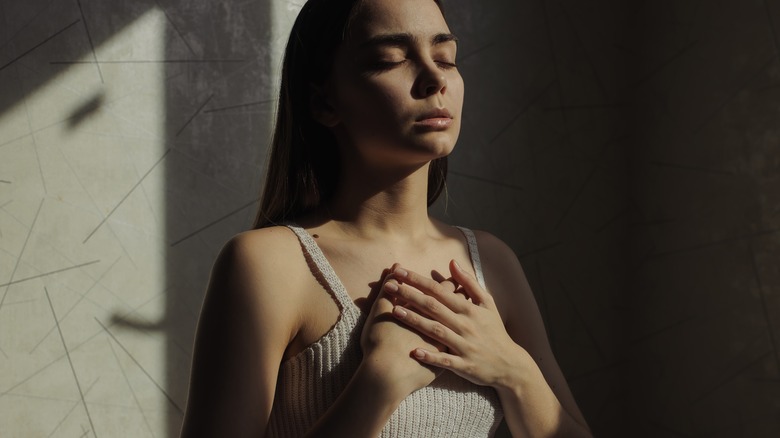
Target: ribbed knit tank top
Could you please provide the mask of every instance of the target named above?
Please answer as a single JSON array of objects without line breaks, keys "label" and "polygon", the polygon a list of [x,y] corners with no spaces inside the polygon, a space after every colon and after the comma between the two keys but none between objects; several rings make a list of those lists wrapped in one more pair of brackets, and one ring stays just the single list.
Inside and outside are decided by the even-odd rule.
[{"label": "ribbed knit tank top", "polygon": [[[313,273],[331,295],[341,311],[339,320],[325,335],[298,354],[282,363],[280,367],[275,396],[267,431],[269,437],[298,437],[304,435],[327,410],[351,379],[361,361],[360,338],[366,315],[354,303],[340,280],[315,241],[304,229],[294,224],[285,224],[297,235],[308,263]],[[444,371],[428,386],[414,392],[402,401],[381,432],[381,438],[402,437],[492,437],[504,415],[494,388],[476,385],[448,371]],[[458,226],[466,238],[472,263],[479,283],[484,287],[484,280],[475,237],[471,230]]]}]

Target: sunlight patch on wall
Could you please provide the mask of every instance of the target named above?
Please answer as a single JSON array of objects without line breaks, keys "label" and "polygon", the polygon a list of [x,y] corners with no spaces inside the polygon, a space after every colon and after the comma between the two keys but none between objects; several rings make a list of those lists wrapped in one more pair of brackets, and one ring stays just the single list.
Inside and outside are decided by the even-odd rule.
[{"label": "sunlight patch on wall", "polygon": [[[166,18],[160,10],[151,8],[100,46],[75,58],[44,47],[13,65],[23,97],[0,115],[0,364],[0,423],[8,436],[100,436],[123,437],[165,436],[169,416],[180,418],[180,409],[165,393],[166,338],[163,331],[153,329],[165,316],[165,172],[165,65],[159,62],[165,55]],[[27,91],[32,80],[62,69],[36,89]],[[87,35],[74,27],[72,37],[87,40]]]}]

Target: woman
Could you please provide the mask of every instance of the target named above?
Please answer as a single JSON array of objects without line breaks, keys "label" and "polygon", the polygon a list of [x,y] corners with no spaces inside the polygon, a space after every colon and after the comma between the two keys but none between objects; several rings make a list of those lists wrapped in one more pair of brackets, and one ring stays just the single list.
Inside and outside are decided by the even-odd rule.
[{"label": "woman", "polygon": [[254,229],[235,236],[223,248],[214,266],[198,329],[183,436],[492,436],[503,415],[513,436],[591,436],[552,354],[539,313],[517,258],[505,244],[490,234],[452,227],[428,216],[427,207],[436,200],[444,185],[447,155],[452,151],[459,133],[464,86],[455,64],[457,41],[447,26],[437,0],[310,0],[299,13],[285,54],[277,123],[263,200]]}]

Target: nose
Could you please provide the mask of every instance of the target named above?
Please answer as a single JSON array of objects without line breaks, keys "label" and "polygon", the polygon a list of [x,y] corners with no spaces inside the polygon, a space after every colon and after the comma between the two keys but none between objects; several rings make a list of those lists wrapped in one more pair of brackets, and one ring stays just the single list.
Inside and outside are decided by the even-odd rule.
[{"label": "nose", "polygon": [[443,94],[446,90],[447,84],[446,78],[443,72],[437,67],[435,63],[430,63],[433,65],[425,65],[420,74],[418,85],[418,91],[421,95],[421,97],[427,97],[440,92]]}]

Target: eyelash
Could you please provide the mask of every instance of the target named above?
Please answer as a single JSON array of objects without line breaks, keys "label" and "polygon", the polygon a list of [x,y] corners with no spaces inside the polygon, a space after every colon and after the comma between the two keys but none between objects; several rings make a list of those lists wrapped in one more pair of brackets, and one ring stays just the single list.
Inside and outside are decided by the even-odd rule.
[{"label": "eyelash", "polygon": [[377,62],[373,65],[374,69],[382,71],[391,69],[404,63],[406,61],[404,60],[405,61],[393,62],[381,61]]},{"label": "eyelash", "polygon": [[[395,62],[378,62],[373,66],[378,70],[383,71],[391,69],[402,64],[406,62],[406,60]],[[435,61],[436,64],[441,68],[445,70],[457,68],[457,64],[453,62]]]},{"label": "eyelash", "polygon": [[442,68],[446,69],[457,68],[457,64],[453,62],[436,61],[437,64]]}]

